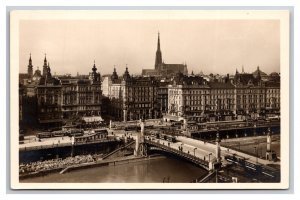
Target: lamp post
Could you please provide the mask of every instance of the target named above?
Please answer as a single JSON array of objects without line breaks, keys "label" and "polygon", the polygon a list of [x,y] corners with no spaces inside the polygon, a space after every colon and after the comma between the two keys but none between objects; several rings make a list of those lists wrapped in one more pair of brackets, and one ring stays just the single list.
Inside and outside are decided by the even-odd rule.
[{"label": "lamp post", "polygon": [[198,148],[194,148],[194,157],[195,155],[195,150]]}]

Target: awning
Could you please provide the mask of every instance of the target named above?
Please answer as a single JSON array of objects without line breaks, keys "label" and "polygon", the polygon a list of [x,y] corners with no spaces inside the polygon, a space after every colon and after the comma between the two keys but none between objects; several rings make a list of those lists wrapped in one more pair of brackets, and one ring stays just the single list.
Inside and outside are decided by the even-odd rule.
[{"label": "awning", "polygon": [[90,117],[82,117],[82,120],[87,123],[100,122],[104,121],[101,116],[92,116]]}]

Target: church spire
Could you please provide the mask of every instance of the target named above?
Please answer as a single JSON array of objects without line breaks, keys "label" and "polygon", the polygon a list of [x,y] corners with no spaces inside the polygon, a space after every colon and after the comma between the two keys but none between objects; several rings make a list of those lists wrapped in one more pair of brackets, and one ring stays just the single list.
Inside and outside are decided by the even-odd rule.
[{"label": "church spire", "polygon": [[28,72],[27,70],[29,77],[31,77],[33,76],[33,68],[31,56],[31,52],[30,55],[28,67]]},{"label": "church spire", "polygon": [[46,54],[45,55],[43,69],[43,76],[46,76],[48,72],[48,65],[47,61]]},{"label": "church spire", "polygon": [[160,34],[158,31],[158,35],[157,48],[156,55],[155,64],[155,68],[157,71],[162,63],[162,56],[160,48]]},{"label": "church spire", "polygon": [[47,60],[46,55],[45,53],[44,64],[45,65],[47,65]]},{"label": "church spire", "polygon": [[158,31],[158,38],[157,47],[157,51],[160,51],[160,33]]}]

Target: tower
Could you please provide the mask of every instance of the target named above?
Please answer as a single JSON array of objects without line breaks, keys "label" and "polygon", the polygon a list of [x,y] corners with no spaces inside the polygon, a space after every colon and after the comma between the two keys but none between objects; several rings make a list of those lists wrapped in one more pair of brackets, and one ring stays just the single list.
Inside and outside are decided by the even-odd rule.
[{"label": "tower", "polygon": [[41,75],[46,76],[48,73],[48,68],[46,54],[45,55],[43,69],[43,74]]},{"label": "tower", "polygon": [[160,48],[160,35],[158,31],[158,36],[157,49],[156,53],[155,66],[155,70],[159,70],[159,67],[162,63],[162,54]]},{"label": "tower", "polygon": [[128,81],[130,78],[130,76],[127,65],[126,64],[126,69],[123,75],[123,80]]},{"label": "tower", "polygon": [[31,79],[33,75],[33,67],[32,63],[31,54],[30,55],[28,67],[28,74]]},{"label": "tower", "polygon": [[111,80],[114,81],[118,79],[119,78],[117,72],[116,73],[116,69],[114,66],[114,70],[113,73],[111,77]]},{"label": "tower", "polygon": [[47,73],[47,77],[51,77],[52,76],[51,72],[50,63],[48,61]]},{"label": "tower", "polygon": [[94,64],[92,68],[92,72],[90,74],[89,79],[92,80],[93,83],[101,84],[101,76],[99,72],[97,72],[97,68],[95,64],[95,60],[94,59]]}]

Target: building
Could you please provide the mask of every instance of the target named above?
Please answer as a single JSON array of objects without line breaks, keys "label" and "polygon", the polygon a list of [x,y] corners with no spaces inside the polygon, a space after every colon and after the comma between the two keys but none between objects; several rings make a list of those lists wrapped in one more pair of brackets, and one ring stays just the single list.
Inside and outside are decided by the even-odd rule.
[{"label": "building", "polygon": [[130,120],[146,119],[157,118],[160,116],[160,110],[158,102],[158,91],[159,83],[157,79],[153,77],[131,76],[129,73],[127,66],[126,69],[122,77],[119,77],[115,68],[111,77],[108,81],[108,97],[110,100],[110,115],[114,117],[115,120],[121,120],[125,121]]},{"label": "building", "polygon": [[44,60],[43,72],[42,76],[36,89],[37,107],[37,115],[39,126],[46,129],[54,129],[58,128],[62,126],[62,113],[61,106],[62,100],[61,95],[62,89],[62,85],[60,80],[52,76],[51,71],[49,64],[47,66],[47,61],[46,56]]},{"label": "building", "polygon": [[265,116],[268,117],[279,116],[280,114],[280,83],[277,79],[277,81],[271,81],[273,80],[266,82],[265,87]]},{"label": "building", "polygon": [[211,75],[212,78],[208,81],[201,76],[187,76],[179,72],[168,87],[168,111],[164,118],[166,120],[183,121],[186,119],[197,122],[214,121],[226,121],[236,119],[245,120],[249,118],[255,119],[259,117],[278,116],[280,115],[280,76],[276,73],[272,73],[269,77],[265,77],[264,81],[260,75],[259,66],[256,71],[256,76],[252,73],[239,73],[237,70],[233,79],[228,75],[224,77]]},{"label": "building", "polygon": [[38,66],[33,75],[33,64],[31,54],[30,55],[27,68],[27,73],[20,73],[19,76],[19,87],[23,89],[18,91],[22,93],[22,96],[20,93],[19,96],[21,103],[19,106],[20,112],[21,110],[20,117],[23,119],[20,123],[20,128],[25,129],[23,130],[30,131],[34,126],[35,128],[38,124],[37,119],[37,101],[36,92],[39,81],[42,76]]},{"label": "building", "polygon": [[95,63],[93,64],[92,71],[88,77],[82,76],[70,77],[72,76],[66,76],[60,77],[61,82],[62,86],[62,91],[61,95],[62,101],[61,103],[63,118],[65,121],[79,119],[84,116],[101,116],[102,91],[101,88],[101,75],[97,71]]},{"label": "building", "polygon": [[236,110],[236,114],[238,119],[244,119],[248,117],[248,116],[254,118],[258,117],[258,116],[263,114],[265,107],[265,82],[261,80],[260,71],[258,67],[258,74],[256,77],[252,74],[244,73],[240,73],[236,71],[234,82],[235,86]]},{"label": "building", "polygon": [[[100,116],[101,114],[102,93],[101,86],[101,75],[97,71],[95,63],[92,68],[92,72],[90,72],[88,76],[79,76],[74,77],[70,76],[58,76],[54,77],[51,73],[50,65],[45,55],[43,69],[43,73],[38,68],[29,80],[28,78],[24,87],[25,98],[24,96],[22,100],[23,104],[23,118],[24,124],[32,124],[32,127],[37,127],[48,129],[58,128],[66,123],[71,122],[84,116]],[[30,58],[28,68],[31,68],[32,64],[31,57]],[[31,73],[31,69],[27,71]],[[36,121],[38,123],[32,123]]]},{"label": "building", "polygon": [[228,80],[228,81],[224,82],[209,82],[210,92],[210,110],[211,114],[214,114],[212,118],[210,118],[210,122],[215,120],[220,121],[228,121],[234,119],[235,115],[236,106],[235,101],[235,89],[234,85],[230,82],[229,82],[229,76],[225,79]]},{"label": "building", "polygon": [[159,87],[157,89],[157,100],[160,112],[159,111],[160,117],[161,117],[168,112],[168,86],[170,83],[170,81],[168,80],[158,80],[159,82]]},{"label": "building", "polygon": [[210,95],[209,91],[210,89],[206,80],[199,76],[187,76],[180,72],[178,72],[176,76],[172,82],[172,84],[168,85],[168,113],[164,117],[165,120],[183,121],[185,117],[190,119],[188,120],[199,121],[203,121],[206,117],[207,111],[211,110],[210,109]]},{"label": "building", "polygon": [[124,82],[125,86],[124,97],[123,96],[124,102],[124,121],[128,120],[149,119],[158,118],[160,113],[158,105],[157,97],[158,81],[153,77],[133,77],[129,76],[127,69],[124,75]]},{"label": "building", "polygon": [[160,36],[158,32],[157,50],[156,53],[154,69],[143,69],[142,71],[142,75],[145,76],[157,76],[168,77],[172,77],[176,75],[176,73],[180,72],[186,75],[188,74],[187,65],[185,64],[167,64],[163,61],[162,57],[162,53],[160,47]]}]

